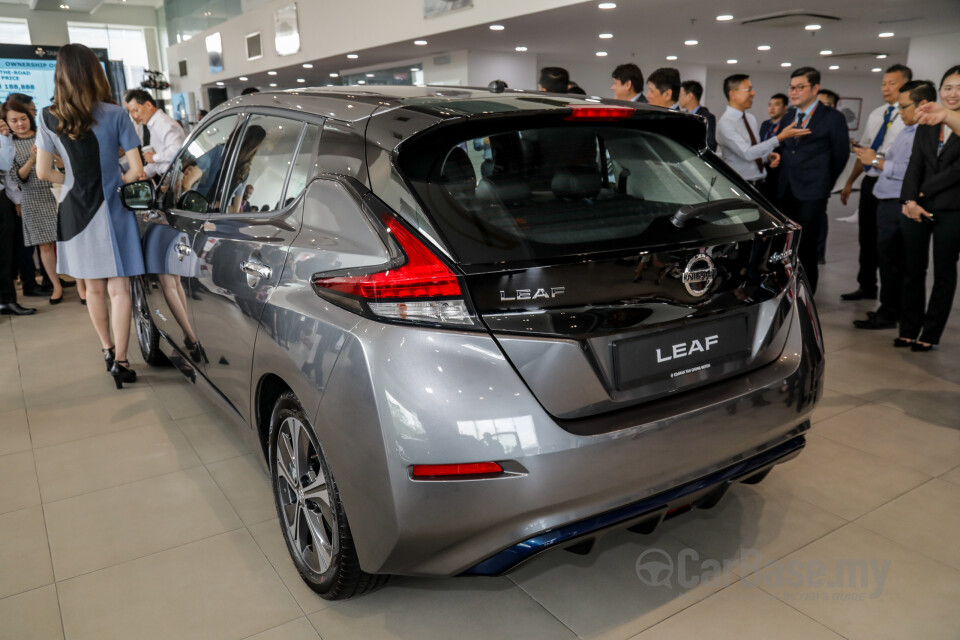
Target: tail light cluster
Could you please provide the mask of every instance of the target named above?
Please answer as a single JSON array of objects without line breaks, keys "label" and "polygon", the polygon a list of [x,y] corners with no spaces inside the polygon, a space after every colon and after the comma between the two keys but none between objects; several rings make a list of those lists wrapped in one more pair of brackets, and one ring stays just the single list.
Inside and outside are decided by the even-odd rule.
[{"label": "tail light cluster", "polygon": [[318,294],[353,311],[367,312],[372,316],[395,320],[465,326],[475,325],[476,321],[468,306],[457,275],[411,232],[390,214],[384,213],[381,218],[390,235],[399,247],[398,257],[381,270],[361,273],[318,274],[313,277],[313,283]]}]

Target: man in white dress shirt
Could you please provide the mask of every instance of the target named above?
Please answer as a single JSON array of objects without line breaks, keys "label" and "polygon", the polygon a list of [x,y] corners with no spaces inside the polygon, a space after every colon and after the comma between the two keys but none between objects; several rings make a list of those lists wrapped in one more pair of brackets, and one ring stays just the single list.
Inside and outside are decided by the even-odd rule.
[{"label": "man in white dress shirt", "polygon": [[747,112],[752,106],[755,93],[748,75],[735,73],[724,80],[724,92],[728,100],[728,105],[718,121],[716,136],[723,160],[746,180],[757,186],[766,176],[765,161],[775,168],[779,163],[780,157],[773,150],[785,140],[809,134],[809,130],[796,128],[793,123],[781,130],[778,134],[763,141],[759,141],[759,130],[755,117]]},{"label": "man in white dress shirt", "polygon": [[147,127],[152,151],[148,149],[143,152],[145,163],[144,169],[147,176],[151,178],[160,176],[166,171],[180,147],[186,138],[186,134],[180,124],[164,112],[158,109],[151,95],[141,89],[128,92],[126,105],[128,110],[135,120]]},{"label": "man in white dress shirt", "polygon": [[864,178],[861,184],[858,208],[859,269],[857,278],[859,287],[855,290],[841,295],[842,300],[876,299],[878,266],[877,245],[877,200],[873,194],[873,188],[881,173],[877,166],[905,126],[897,110],[901,86],[912,80],[912,72],[909,67],[896,63],[886,70],[881,85],[881,94],[885,104],[875,109],[869,116],[858,146],[870,149],[876,152],[873,166],[866,166],[858,159],[841,192],[841,202],[846,205],[856,179],[864,172]]}]

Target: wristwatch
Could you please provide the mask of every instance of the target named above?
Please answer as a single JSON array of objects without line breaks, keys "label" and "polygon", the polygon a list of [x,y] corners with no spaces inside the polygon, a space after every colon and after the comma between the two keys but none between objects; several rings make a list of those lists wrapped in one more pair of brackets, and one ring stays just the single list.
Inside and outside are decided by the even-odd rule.
[{"label": "wristwatch", "polygon": [[875,156],[871,162],[871,166],[875,168],[879,168],[880,161],[880,157],[876,156]]}]

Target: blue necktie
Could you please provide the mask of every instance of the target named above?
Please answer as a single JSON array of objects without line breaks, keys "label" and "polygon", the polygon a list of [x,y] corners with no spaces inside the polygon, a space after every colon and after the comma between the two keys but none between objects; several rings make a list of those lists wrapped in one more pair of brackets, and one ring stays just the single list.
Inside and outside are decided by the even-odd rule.
[{"label": "blue necktie", "polygon": [[890,124],[894,110],[894,106],[889,106],[885,113],[883,123],[871,145],[872,150],[877,151],[883,143],[887,129]]}]

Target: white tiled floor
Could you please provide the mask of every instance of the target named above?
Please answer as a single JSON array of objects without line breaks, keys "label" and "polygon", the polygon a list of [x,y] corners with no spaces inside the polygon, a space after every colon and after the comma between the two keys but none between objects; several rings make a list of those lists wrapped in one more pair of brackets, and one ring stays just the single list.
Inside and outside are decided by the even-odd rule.
[{"label": "white tiled floor", "polygon": [[[891,348],[894,332],[855,331],[850,323],[874,303],[840,303],[839,294],[855,288],[856,226],[833,221],[845,212],[838,207],[831,215],[830,251],[817,297],[828,351],[826,389],[803,455],[777,469],[759,486],[737,485],[718,507],[673,520],[648,537],[618,531],[602,539],[590,556],[552,552],[502,579],[397,580],[364,598],[338,603],[322,601],[301,583],[283,545],[266,478],[254,457],[216,408],[167,369],[150,369],[133,356],[142,380],[119,393],[104,373],[88,318],[71,290],[68,303],[27,318],[0,318],[0,638],[13,640],[80,639],[324,640],[382,638],[593,638],[654,640],[697,637],[838,639],[960,638],[960,326],[957,314],[939,350],[922,355]],[[674,573],[651,573],[650,559],[673,562]]]}]

